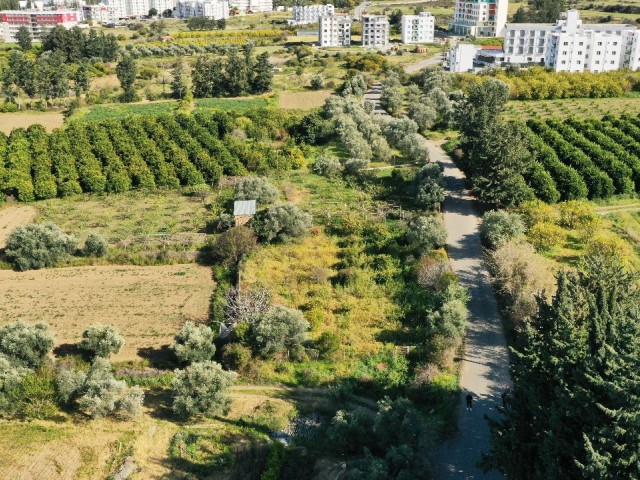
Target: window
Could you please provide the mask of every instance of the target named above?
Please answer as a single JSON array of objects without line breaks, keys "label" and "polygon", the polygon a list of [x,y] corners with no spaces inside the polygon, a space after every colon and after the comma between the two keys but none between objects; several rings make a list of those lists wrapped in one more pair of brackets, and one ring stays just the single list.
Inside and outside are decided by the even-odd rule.
[{"label": "window", "polygon": [[601,61],[597,60],[596,59],[595,64],[599,65],[601,63],[599,62]]},{"label": "window", "polygon": [[564,42],[563,44],[564,46],[568,46],[570,44],[568,42]]}]

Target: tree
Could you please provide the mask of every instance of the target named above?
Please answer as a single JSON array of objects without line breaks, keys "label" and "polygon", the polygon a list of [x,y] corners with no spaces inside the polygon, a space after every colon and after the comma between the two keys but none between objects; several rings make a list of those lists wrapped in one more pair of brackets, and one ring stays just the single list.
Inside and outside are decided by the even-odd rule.
[{"label": "tree", "polygon": [[258,55],[254,66],[251,67],[251,76],[252,76],[250,84],[252,94],[258,94],[265,93],[271,90],[273,78],[273,68],[269,61],[269,56],[268,52],[261,53],[263,54]]},{"label": "tree", "polygon": [[237,182],[234,189],[234,200],[255,200],[260,206],[272,203],[278,198],[279,194],[277,188],[272,185],[266,177],[243,177]]},{"label": "tree", "polygon": [[445,197],[445,191],[444,187],[445,183],[444,177],[442,171],[438,165],[433,163],[424,166],[416,175],[414,179],[414,188],[416,203],[422,207],[431,210],[437,210]]},{"label": "tree", "polygon": [[409,224],[409,228],[407,232],[407,241],[421,252],[426,252],[444,246],[446,242],[446,231],[443,220],[437,216],[420,216],[415,219]]},{"label": "tree", "polygon": [[190,363],[212,360],[216,350],[214,342],[215,338],[215,334],[211,328],[203,324],[197,325],[190,321],[187,321],[175,337],[175,343],[171,346],[176,356],[181,362]]},{"label": "tree", "polygon": [[385,86],[382,91],[380,99],[380,102],[383,108],[391,115],[395,117],[401,116],[404,99],[404,95],[401,88],[396,86]]},{"label": "tree", "polygon": [[10,361],[13,366],[35,369],[43,365],[54,344],[54,338],[47,324],[41,323],[30,325],[20,322],[6,325],[0,329],[0,354]]},{"label": "tree", "polygon": [[106,239],[101,235],[93,232],[88,235],[82,250],[82,255],[89,257],[89,256],[102,257],[107,254],[108,248],[108,243]]},{"label": "tree", "polygon": [[119,81],[124,92],[121,99],[125,102],[132,102],[137,100],[137,97],[134,85],[137,73],[137,68],[135,60],[129,55],[125,55],[116,66],[116,73]]},{"label": "tree", "polygon": [[187,93],[187,89],[185,80],[184,63],[183,59],[180,57],[176,62],[174,67],[171,73],[172,77],[171,88],[172,96],[177,99],[182,100]]},{"label": "tree", "polygon": [[84,61],[79,63],[73,76],[76,97],[79,97],[81,93],[85,93],[89,91],[90,84],[89,73],[89,67],[87,62]]},{"label": "tree", "polygon": [[20,47],[24,51],[31,50],[32,46],[32,40],[30,30],[28,27],[23,25],[17,31],[15,35],[16,41]]},{"label": "tree", "polygon": [[251,226],[259,239],[265,242],[275,242],[273,241],[287,242],[306,234],[311,225],[311,216],[292,204],[288,203],[286,204],[273,206],[257,214],[250,222]]},{"label": "tree", "polygon": [[211,361],[193,363],[184,369],[175,371],[172,386],[174,392],[173,409],[176,414],[185,418],[201,415],[210,416],[222,413],[227,409],[230,401],[227,395],[227,389],[233,384],[237,377],[235,372],[225,371],[218,363]]},{"label": "tree", "polygon": [[318,74],[313,77],[312,77],[310,86],[312,90],[321,90],[324,86],[324,80],[321,74]]},{"label": "tree", "polygon": [[280,306],[274,306],[261,318],[253,325],[253,331],[261,354],[266,357],[270,357],[276,354],[286,354],[287,359],[292,352],[297,352],[301,347],[305,339],[310,326],[300,311]]},{"label": "tree", "polygon": [[38,59],[36,65],[38,75],[37,80],[37,87],[38,91],[45,99],[58,98],[64,97],[68,95],[69,85],[69,73],[64,55],[60,52],[44,52]]},{"label": "tree", "polygon": [[82,349],[97,357],[107,358],[119,352],[124,344],[124,339],[112,325],[104,325],[97,323],[87,328],[82,335],[82,340],[78,346]]},{"label": "tree", "polygon": [[480,234],[486,244],[495,248],[504,242],[524,235],[525,231],[525,225],[521,215],[516,213],[512,213],[502,210],[495,210],[484,213],[480,228]]},{"label": "tree", "polygon": [[321,153],[318,157],[312,166],[313,172],[319,175],[327,177],[332,178],[339,176],[340,172],[341,165],[338,159],[329,155],[325,153]]},{"label": "tree", "polygon": [[149,17],[154,17],[158,15],[158,11],[157,9],[152,7],[152,8],[149,9],[148,14]]},{"label": "tree", "polygon": [[547,23],[551,23],[555,22],[560,18],[560,14],[566,10],[566,0],[529,0],[530,17],[532,22]]},{"label": "tree", "polygon": [[226,231],[219,236],[213,247],[213,254],[214,258],[218,259],[222,264],[232,268],[238,268],[243,259],[255,250],[257,245],[257,241],[256,236],[253,231],[245,226],[237,226]]},{"label": "tree", "polygon": [[77,243],[75,237],[65,234],[58,226],[48,224],[33,224],[17,227],[10,233],[6,240],[5,254],[16,269],[21,271],[51,267],[56,265],[62,261],[75,250]]}]

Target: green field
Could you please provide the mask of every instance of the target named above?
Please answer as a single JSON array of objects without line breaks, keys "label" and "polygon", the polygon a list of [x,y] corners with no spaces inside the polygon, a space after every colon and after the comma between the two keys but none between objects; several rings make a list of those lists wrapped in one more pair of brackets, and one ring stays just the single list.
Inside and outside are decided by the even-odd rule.
[{"label": "green field", "polygon": [[538,119],[563,118],[575,117],[580,118],[599,118],[607,114],[618,115],[625,113],[632,115],[640,114],[640,98],[631,98],[576,99],[568,99],[533,101],[510,101],[507,105],[506,114],[508,118],[516,120],[524,120],[532,118]]}]

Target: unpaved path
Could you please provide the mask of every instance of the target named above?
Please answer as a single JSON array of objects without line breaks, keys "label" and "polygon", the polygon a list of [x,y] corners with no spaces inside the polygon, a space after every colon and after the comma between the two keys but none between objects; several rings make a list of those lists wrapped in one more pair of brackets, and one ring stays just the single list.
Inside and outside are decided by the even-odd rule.
[{"label": "unpaved path", "polygon": [[[475,201],[465,186],[465,177],[439,145],[428,141],[432,161],[437,161],[443,166],[447,184],[447,196],[443,205],[443,215],[447,230],[447,248],[454,271],[458,274],[461,284],[468,289],[471,298],[469,304],[469,318],[460,380],[461,392],[459,403],[457,435],[440,448],[434,459],[436,479],[492,479],[503,478],[501,474],[494,472],[485,474],[475,466],[482,453],[489,451],[490,431],[484,416],[494,417],[498,415],[496,407],[501,401],[501,393],[510,382],[508,370],[509,361],[502,323],[494,293],[484,262],[478,229],[480,217],[475,207]],[[474,396],[473,411],[467,411],[464,405],[465,396],[470,393]]]},{"label": "unpaved path", "polygon": [[4,248],[6,237],[15,227],[29,223],[37,216],[37,212],[36,207],[24,205],[18,206],[9,206],[0,208],[0,248]]}]

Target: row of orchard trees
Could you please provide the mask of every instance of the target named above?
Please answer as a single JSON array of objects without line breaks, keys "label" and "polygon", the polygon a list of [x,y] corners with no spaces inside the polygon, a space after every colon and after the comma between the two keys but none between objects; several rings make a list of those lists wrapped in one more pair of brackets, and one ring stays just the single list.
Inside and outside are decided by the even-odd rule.
[{"label": "row of orchard trees", "polygon": [[169,115],[157,117],[133,117],[122,123],[114,120],[92,123],[74,123],[64,130],[57,130],[49,136],[40,125],[15,130],[7,137],[0,134],[0,191],[24,202],[82,193],[122,192],[135,188],[172,188],[216,183],[222,174],[241,175],[250,171],[265,172],[271,169],[284,170],[301,166],[303,153],[290,141],[276,148],[266,141],[247,142],[238,136],[260,136],[255,140],[266,140],[264,126],[269,123],[264,113],[256,112],[253,121],[243,123],[245,130],[240,131],[234,118],[223,113],[208,114],[204,113]]}]

